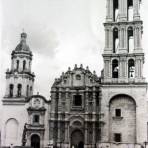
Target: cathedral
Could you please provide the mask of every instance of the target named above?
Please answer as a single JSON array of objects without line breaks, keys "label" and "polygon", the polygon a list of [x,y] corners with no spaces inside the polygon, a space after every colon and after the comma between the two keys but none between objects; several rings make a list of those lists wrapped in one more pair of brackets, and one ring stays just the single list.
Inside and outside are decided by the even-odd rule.
[{"label": "cathedral", "polygon": [[88,67],[84,68],[83,65],[78,66],[77,64],[72,68],[70,68],[55,80],[50,90],[51,98],[47,99],[43,96],[39,94],[33,95],[35,75],[31,70],[32,57],[33,55],[31,50],[27,44],[27,35],[25,32],[21,33],[20,43],[16,47],[11,54],[11,68],[6,71],[6,92],[2,101],[3,111],[2,109],[1,134],[1,147],[9,147],[19,146],[37,148],[146,148],[148,145],[148,120],[147,83],[143,75],[144,53],[141,42],[143,30],[143,23],[140,17],[140,8],[141,0],[107,0],[106,20],[104,24],[105,32],[105,46],[102,54],[104,64],[101,76],[97,76],[95,71],[91,72]]}]

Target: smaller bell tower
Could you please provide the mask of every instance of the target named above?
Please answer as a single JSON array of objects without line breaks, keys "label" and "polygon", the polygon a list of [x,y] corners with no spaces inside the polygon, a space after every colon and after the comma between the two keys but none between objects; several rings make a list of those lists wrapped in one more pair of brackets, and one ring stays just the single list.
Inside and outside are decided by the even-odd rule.
[{"label": "smaller bell tower", "polygon": [[6,71],[6,90],[3,102],[9,102],[9,100],[16,102],[17,101],[24,101],[26,96],[27,97],[33,95],[33,89],[34,79],[35,75],[31,71],[32,53],[29,47],[26,42],[27,36],[27,35],[25,32],[21,33],[20,42],[12,52],[11,55],[11,68]]}]

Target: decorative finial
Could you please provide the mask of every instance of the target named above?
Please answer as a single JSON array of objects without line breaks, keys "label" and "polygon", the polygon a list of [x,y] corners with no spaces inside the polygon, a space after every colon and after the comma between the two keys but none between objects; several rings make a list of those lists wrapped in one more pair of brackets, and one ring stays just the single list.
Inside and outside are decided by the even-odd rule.
[{"label": "decorative finial", "polygon": [[80,64],[80,68],[83,68],[83,64]]},{"label": "decorative finial", "polygon": [[71,71],[71,69],[72,68],[68,67],[68,71]]},{"label": "decorative finial", "polygon": [[96,75],[96,71],[94,69],[93,74]]},{"label": "decorative finial", "polygon": [[77,64],[76,63],[74,68],[76,69],[77,68]]},{"label": "decorative finial", "polygon": [[87,65],[86,70],[89,70],[89,67]]},{"label": "decorative finial", "polygon": [[21,40],[25,40],[27,37],[27,32],[26,34],[23,27],[21,35]]},{"label": "decorative finial", "polygon": [[39,92],[37,92],[37,95],[39,95]]}]

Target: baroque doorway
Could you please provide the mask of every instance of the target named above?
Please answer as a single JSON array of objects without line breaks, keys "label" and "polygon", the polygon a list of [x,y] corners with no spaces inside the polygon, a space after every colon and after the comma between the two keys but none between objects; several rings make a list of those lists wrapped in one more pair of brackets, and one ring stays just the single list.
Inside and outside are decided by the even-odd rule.
[{"label": "baroque doorway", "polygon": [[76,131],[72,132],[71,137],[71,148],[84,148],[84,137],[83,133],[79,130],[74,130]]},{"label": "baroque doorway", "polygon": [[40,137],[37,135],[32,135],[31,138],[31,147],[36,148],[40,148]]}]

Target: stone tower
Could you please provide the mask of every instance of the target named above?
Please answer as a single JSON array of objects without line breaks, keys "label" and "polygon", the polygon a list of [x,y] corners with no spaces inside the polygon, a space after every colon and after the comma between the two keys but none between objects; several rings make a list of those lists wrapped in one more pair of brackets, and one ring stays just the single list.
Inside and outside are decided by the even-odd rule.
[{"label": "stone tower", "polygon": [[105,47],[103,56],[104,60],[104,82],[112,83],[116,82],[120,83],[137,82],[144,82],[143,73],[144,54],[143,51],[141,44],[142,26],[142,22],[140,18],[140,12],[139,14],[140,4],[140,0],[107,0],[107,11],[106,22],[104,23],[105,29]]},{"label": "stone tower", "polygon": [[142,27],[142,22],[139,11],[140,9],[140,0],[107,0],[107,9],[106,22],[104,23],[105,29],[105,46],[103,55],[104,63],[104,67],[101,84],[102,83],[101,117],[102,124],[101,125],[101,140],[100,144],[115,148],[135,145],[138,147],[140,147],[147,137],[147,122],[146,115],[147,111],[146,92],[147,94],[146,83],[143,75],[144,53],[141,45]]},{"label": "stone tower", "polygon": [[1,128],[2,126],[1,135],[1,141],[2,141],[1,145],[5,146],[16,145],[21,145],[21,141],[24,125],[29,120],[28,117],[28,113],[26,109],[27,103],[28,98],[32,96],[33,94],[33,87],[35,74],[31,72],[32,52],[31,52],[29,47],[26,43],[27,34],[23,32],[21,35],[20,43],[16,46],[15,50],[12,51],[11,58],[11,66],[10,70],[8,69],[6,73],[6,92],[4,97],[2,101],[2,115]]},{"label": "stone tower", "polygon": [[12,51],[11,58],[11,67],[10,71],[9,68],[6,73],[6,80],[7,82],[6,87],[6,91],[5,96],[3,102],[11,101],[17,100],[15,101],[24,101],[25,97],[31,96],[33,93],[34,74],[34,73],[31,72],[32,53],[30,50],[29,46],[26,43],[27,34],[23,32],[22,34],[21,32],[21,37],[20,42],[15,49],[15,50]]}]

